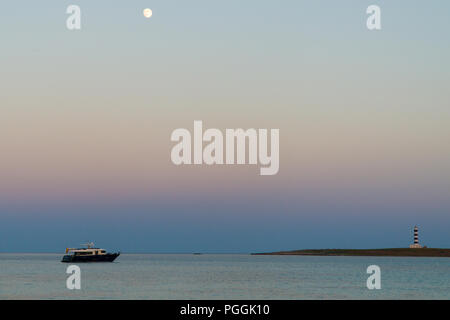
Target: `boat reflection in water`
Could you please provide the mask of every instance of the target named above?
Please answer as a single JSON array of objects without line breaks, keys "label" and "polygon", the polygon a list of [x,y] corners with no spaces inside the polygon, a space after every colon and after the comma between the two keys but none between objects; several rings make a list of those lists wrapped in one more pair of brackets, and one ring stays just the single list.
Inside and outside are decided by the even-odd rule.
[{"label": "boat reflection in water", "polygon": [[90,243],[85,244],[86,248],[66,248],[66,254],[61,261],[62,262],[112,262],[120,255],[120,252],[114,253],[108,253],[103,249],[94,247],[94,243],[90,242]]}]

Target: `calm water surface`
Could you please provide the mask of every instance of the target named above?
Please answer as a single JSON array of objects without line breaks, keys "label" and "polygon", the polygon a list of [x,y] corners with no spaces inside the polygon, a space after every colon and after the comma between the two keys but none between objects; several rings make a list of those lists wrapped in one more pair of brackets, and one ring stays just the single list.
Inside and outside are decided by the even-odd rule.
[{"label": "calm water surface", "polygon": [[[123,254],[113,263],[79,263],[82,273],[81,290],[66,290],[66,280],[69,275],[65,273],[68,264],[60,263],[61,254],[0,254],[0,299],[450,299],[450,258],[353,257],[262,256],[241,255],[139,254]],[[373,264],[380,266],[382,290],[370,290],[366,289],[367,267]]]}]

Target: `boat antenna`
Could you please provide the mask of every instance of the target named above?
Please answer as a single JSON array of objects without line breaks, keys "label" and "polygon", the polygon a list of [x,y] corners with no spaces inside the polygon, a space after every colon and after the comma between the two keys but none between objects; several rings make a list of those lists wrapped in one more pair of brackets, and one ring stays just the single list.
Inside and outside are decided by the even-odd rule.
[{"label": "boat antenna", "polygon": [[88,242],[84,244],[81,245],[86,246],[88,247],[86,248],[93,248],[94,247],[94,243],[92,242]]}]

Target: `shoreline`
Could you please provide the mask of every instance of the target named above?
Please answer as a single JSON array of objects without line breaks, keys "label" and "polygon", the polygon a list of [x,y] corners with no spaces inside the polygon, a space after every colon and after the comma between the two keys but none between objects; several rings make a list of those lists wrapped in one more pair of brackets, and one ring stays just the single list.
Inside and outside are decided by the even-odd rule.
[{"label": "shoreline", "polygon": [[381,249],[308,249],[300,250],[284,251],[261,253],[252,253],[252,255],[291,255],[314,256],[375,256],[398,257],[450,257],[450,249],[442,248],[385,248]]}]

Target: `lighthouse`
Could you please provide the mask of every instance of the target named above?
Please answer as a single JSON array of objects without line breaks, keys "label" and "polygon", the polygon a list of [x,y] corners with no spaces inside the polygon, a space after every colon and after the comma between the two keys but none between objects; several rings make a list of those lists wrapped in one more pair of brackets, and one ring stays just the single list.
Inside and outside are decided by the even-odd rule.
[{"label": "lighthouse", "polygon": [[414,240],[413,244],[410,245],[410,248],[422,248],[422,247],[419,243],[418,232],[418,228],[416,225],[414,228]]}]

